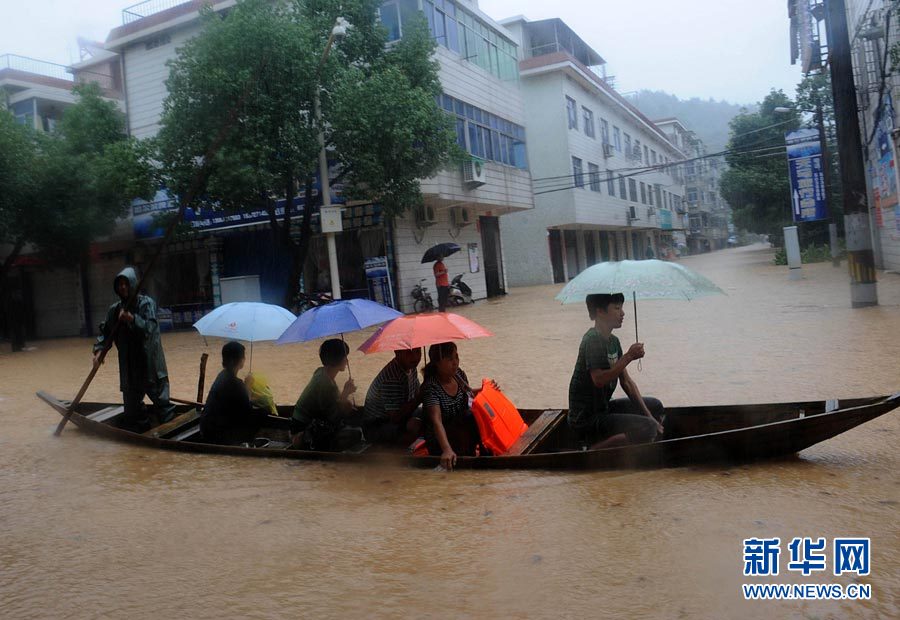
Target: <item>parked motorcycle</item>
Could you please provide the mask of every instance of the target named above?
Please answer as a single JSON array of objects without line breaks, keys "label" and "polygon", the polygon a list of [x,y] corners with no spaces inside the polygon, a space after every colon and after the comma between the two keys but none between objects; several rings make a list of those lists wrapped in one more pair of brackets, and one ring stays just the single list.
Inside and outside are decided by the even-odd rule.
[{"label": "parked motorcycle", "polygon": [[457,306],[475,302],[472,300],[472,290],[462,279],[464,274],[459,274],[453,278],[450,284],[449,302],[451,306]]},{"label": "parked motorcycle", "polygon": [[308,293],[298,292],[294,300],[294,312],[298,315],[313,308],[330,303],[334,300],[331,295],[323,292],[318,292]]},{"label": "parked motorcycle", "polygon": [[413,287],[411,294],[414,300],[414,312],[419,313],[429,311],[433,311],[435,308],[432,297],[423,283],[428,281],[427,278],[419,281],[417,285]]}]

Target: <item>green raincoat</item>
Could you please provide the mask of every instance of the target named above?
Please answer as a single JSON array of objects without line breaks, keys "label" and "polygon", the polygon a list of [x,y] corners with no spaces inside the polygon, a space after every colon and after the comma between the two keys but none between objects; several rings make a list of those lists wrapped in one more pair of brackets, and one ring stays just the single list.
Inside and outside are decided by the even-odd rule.
[{"label": "green raincoat", "polygon": [[[115,343],[118,350],[120,381],[121,392],[136,391],[144,392],[149,386],[159,385],[167,376],[166,362],[162,348],[155,301],[149,296],[138,294],[131,309],[135,319],[131,324],[121,323],[116,334]],[[124,302],[120,300],[109,307],[106,319],[100,326],[101,334],[93,348],[95,352],[101,350],[109,337]],[[138,283],[134,268],[126,267],[114,278],[113,287],[115,292],[115,284],[121,276],[127,279],[133,292]]]}]

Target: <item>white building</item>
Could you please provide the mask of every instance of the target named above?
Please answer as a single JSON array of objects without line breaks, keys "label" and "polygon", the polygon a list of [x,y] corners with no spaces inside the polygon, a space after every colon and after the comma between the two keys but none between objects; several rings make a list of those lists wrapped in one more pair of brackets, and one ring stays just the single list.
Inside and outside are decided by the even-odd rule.
[{"label": "white building", "polygon": [[[437,53],[444,93],[438,102],[457,119],[460,144],[477,158],[468,165],[445,170],[421,183],[426,202],[416,212],[390,221],[380,216],[378,205],[355,205],[344,209],[344,232],[338,234],[338,252],[344,296],[369,296],[370,290],[364,267],[366,259],[386,256],[391,268],[394,297],[402,310],[412,310],[411,290],[423,278],[434,294],[431,265],[420,263],[425,249],[439,242],[456,242],[464,249],[445,261],[452,276],[462,272],[477,299],[506,292],[504,249],[500,241],[500,216],[533,207],[532,186],[525,153],[524,106],[518,83],[517,48],[512,35],[466,0],[434,4],[426,0],[390,0],[381,8],[381,18],[393,40],[402,36],[405,19],[416,11],[424,11],[439,44]],[[219,301],[220,279],[259,276],[261,299],[280,303],[287,277],[287,260],[271,245],[267,222],[255,222],[237,226],[210,226],[179,249],[166,252],[158,272],[168,285],[159,287],[160,304],[175,308],[175,319],[186,321]],[[167,60],[174,58],[180,45],[200,32],[199,9],[207,3],[222,11],[236,4],[231,0],[185,2],[160,10],[158,2],[146,2],[123,10],[123,25],[111,31],[105,44],[106,51],[118,54],[128,112],[129,133],[138,138],[152,137],[159,130],[168,74]],[[327,269],[327,255],[322,237],[313,238],[305,278],[309,290],[315,286],[316,274]],[[143,229],[137,227],[138,247],[149,244]]]},{"label": "white building", "polygon": [[684,157],[663,132],[608,84],[601,71],[605,61],[561,20],[553,19],[532,22],[520,16],[502,21],[519,42],[520,74],[526,105],[525,114],[528,133],[528,155],[535,186],[535,210],[509,215],[504,231],[511,284],[526,285],[566,281],[595,262],[660,255],[661,248],[672,245],[673,230],[683,228],[683,219],[678,216],[684,188],[672,173],[675,163]]},{"label": "white building", "polygon": [[684,199],[682,215],[686,209],[688,220],[686,242],[692,253],[701,253],[726,247],[729,233],[730,208],[719,193],[719,181],[725,166],[724,158],[720,156],[710,156],[705,145],[696,133],[688,129],[677,118],[667,118],[653,121],[688,158],[685,163],[674,172],[677,179],[684,184]]}]

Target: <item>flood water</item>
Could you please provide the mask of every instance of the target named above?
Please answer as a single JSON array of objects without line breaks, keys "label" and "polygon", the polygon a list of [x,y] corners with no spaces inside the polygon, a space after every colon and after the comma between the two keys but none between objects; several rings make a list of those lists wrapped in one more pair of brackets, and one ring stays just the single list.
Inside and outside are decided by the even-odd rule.
[{"label": "flood water", "polygon": [[[35,350],[0,358],[0,618],[136,618],[325,617],[900,618],[900,412],[894,412],[792,457],[777,462],[636,472],[562,473],[532,472],[438,472],[157,452],[88,437],[70,425],[60,439],[51,436],[59,416],[32,395],[38,388],[71,399],[89,370],[90,343],[85,338],[34,342]],[[755,246],[682,259],[684,264],[716,281],[728,294],[689,302],[639,302],[640,333],[647,350],[642,372],[631,370],[643,392],[672,405],[741,403],[865,396],[900,391],[900,274],[881,274],[879,308],[850,310],[847,271],[827,264],[803,266],[804,281],[788,282],[786,267],[773,267],[769,249]],[[506,298],[469,307],[463,313],[494,331],[496,337],[460,344],[461,367],[472,377],[493,376],[520,407],[565,407],[568,381],[580,338],[589,324],[583,305],[561,306],[552,299],[559,287],[516,289]],[[806,578],[785,569],[787,550],[783,543],[781,575],[773,579],[743,578],[743,538],[822,536],[871,536],[872,555],[871,602],[743,601],[740,583],[851,583],[828,572]],[[280,347],[267,343],[254,346],[254,369],[267,375],[280,402],[293,402],[316,365],[315,344]],[[215,376],[220,341],[180,332],[163,337],[174,396],[195,397],[200,353],[211,353],[207,387]],[[111,353],[85,400],[118,400],[116,365]],[[388,356],[350,356],[360,403],[369,381]],[[624,344],[634,337],[631,305],[620,335]],[[371,332],[350,335],[350,346],[358,346]]]}]

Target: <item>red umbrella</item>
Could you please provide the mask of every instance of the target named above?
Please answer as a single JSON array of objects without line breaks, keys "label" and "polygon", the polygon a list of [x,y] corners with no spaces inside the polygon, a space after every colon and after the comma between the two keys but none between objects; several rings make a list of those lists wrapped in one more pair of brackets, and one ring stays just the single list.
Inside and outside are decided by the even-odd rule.
[{"label": "red umbrella", "polygon": [[358,348],[365,353],[385,352],[405,349],[414,349],[448,341],[493,336],[491,332],[474,322],[459,315],[451,313],[413,314],[398,318],[384,325]]}]

